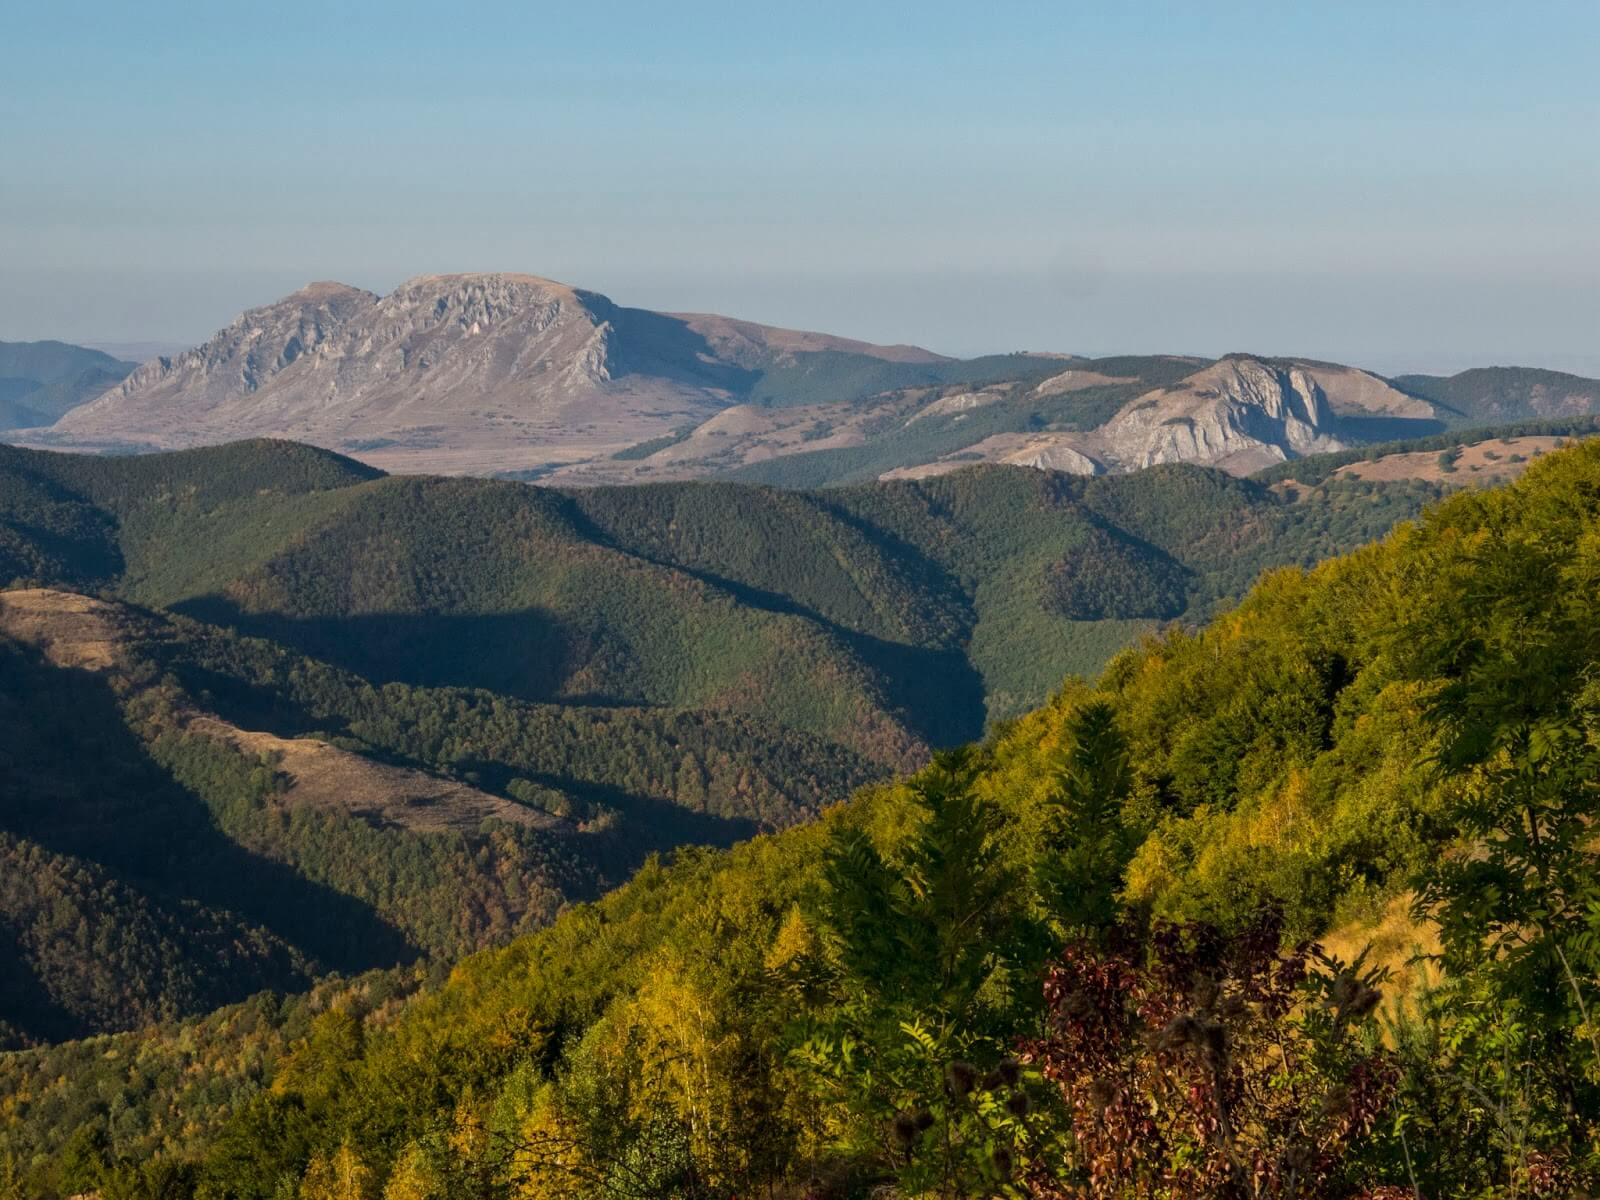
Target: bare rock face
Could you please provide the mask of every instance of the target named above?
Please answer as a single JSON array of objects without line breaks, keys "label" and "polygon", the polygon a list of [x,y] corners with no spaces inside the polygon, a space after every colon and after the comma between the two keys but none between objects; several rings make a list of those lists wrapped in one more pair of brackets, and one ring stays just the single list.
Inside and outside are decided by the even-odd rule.
[{"label": "bare rock face", "polygon": [[931,402],[914,413],[905,423],[909,425],[926,418],[964,413],[1004,400],[1008,394],[1003,388],[992,388],[978,391],[967,391],[945,396]]},{"label": "bare rock face", "polygon": [[1246,473],[1285,459],[1347,448],[1337,433],[1340,415],[1425,416],[1432,410],[1367,373],[1343,367],[1304,363],[1271,363],[1243,356],[1230,356],[1169,387],[1150,392],[1127,405],[1091,438],[1099,456],[1119,469],[1130,470],[1162,463],[1191,462]]},{"label": "bare rock face", "polygon": [[67,414],[57,427],[70,433],[94,433],[112,425],[119,434],[134,435],[142,424],[172,420],[176,403],[187,416],[202,413],[258,391],[376,303],[376,295],[340,283],[314,283],[272,304],[245,313],[201,346],[175,356],[155,358],[137,368],[121,384],[98,399]]},{"label": "bare rock face", "polygon": [[941,360],[914,347],[883,347],[707,316],[674,316],[618,306],[603,296],[524,274],[463,274],[414,278],[382,297],[337,283],[318,283],[268,306],[248,311],[198,349],[149,363],[112,391],[58,420],[42,443],[79,448],[115,445],[172,448],[260,436],[291,438],[352,454],[390,470],[480,474],[605,460],[620,449],[695,425],[739,402],[760,368],[804,350],[847,350],[897,362]]},{"label": "bare rock face", "polygon": [[1096,475],[1104,472],[1103,465],[1074,447],[1072,437],[1035,439],[1028,445],[999,459],[1001,463],[1080,475]]},{"label": "bare rock face", "polygon": [[1320,390],[1303,371],[1275,369],[1253,360],[1225,360],[1167,389],[1141,397],[1120,412],[1100,432],[1108,454],[1131,469],[1176,462],[1216,463],[1247,451],[1276,450],[1277,457],[1344,448],[1328,431],[1333,417]]},{"label": "bare rock face", "polygon": [[[316,284],[272,305],[250,311],[196,350],[140,368],[124,385],[58,423],[53,432],[65,438],[141,441],[167,447],[263,435],[290,437],[340,449],[445,448],[469,454],[489,444],[555,440],[573,431],[572,407],[612,385],[609,344],[614,332],[573,289],[530,275],[431,276],[410,281],[382,298],[338,284]],[[670,384],[654,389],[653,400],[676,391]]]},{"label": "bare rock face", "polygon": [[1132,378],[1107,375],[1099,372],[1074,368],[1070,368],[1041,382],[1033,388],[1034,395],[1042,397],[1060,395],[1091,388],[1133,382]]},{"label": "bare rock face", "polygon": [[[429,275],[405,282],[383,297],[338,283],[319,283],[243,315],[197,349],[146,363],[101,397],[68,412],[29,443],[57,448],[174,448],[255,437],[288,438],[340,451],[393,471],[488,475],[504,472],[570,485],[698,477],[757,466],[770,458],[864,447],[883,439],[906,458],[885,473],[939,473],[973,461],[1002,462],[1081,474],[1127,471],[1162,463],[1193,462],[1243,474],[1291,457],[1345,448],[1390,418],[1432,419],[1434,406],[1365,371],[1323,363],[1233,355],[1218,361],[1162,358],[1160,372],[1144,375],[1134,359],[1119,360],[1131,374],[1108,374],[1069,356],[1029,359],[1022,378],[945,371],[943,357],[912,346],[883,346],[701,314],[667,314],[620,306],[605,297],[530,274]],[[1119,387],[1123,397],[1175,376],[1173,364],[1192,375],[1143,393],[1094,430],[1066,421],[1035,421],[1029,404],[1070,409],[1072,392]],[[757,384],[777,367],[817,381],[814,395],[795,405],[760,403]],[[853,393],[848,378],[863,358],[881,393]]]}]

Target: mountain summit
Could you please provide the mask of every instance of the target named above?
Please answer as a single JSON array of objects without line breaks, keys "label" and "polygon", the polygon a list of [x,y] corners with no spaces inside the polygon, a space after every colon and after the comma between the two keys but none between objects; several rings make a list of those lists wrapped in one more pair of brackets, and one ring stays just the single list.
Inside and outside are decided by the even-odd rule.
[{"label": "mountain summit", "polygon": [[1431,419],[1435,412],[1429,403],[1402,393],[1377,376],[1353,368],[1309,362],[1264,360],[1245,355],[1230,355],[1184,379],[1134,400],[1084,443],[1082,450],[1130,470],[1171,462],[1197,462],[1244,474],[1292,457],[1343,449],[1362,438],[1341,426],[1341,418]]},{"label": "mountain summit", "polygon": [[888,348],[706,316],[671,316],[620,306],[600,295],[529,274],[427,275],[407,281],[383,297],[338,283],[315,283],[270,305],[248,311],[195,350],[147,363],[111,392],[71,413],[53,428],[61,440],[172,447],[263,435],[301,439],[417,469],[477,472],[586,459],[707,419],[748,390],[759,371],[795,352],[838,352],[895,362],[938,361],[938,356],[912,347]]}]

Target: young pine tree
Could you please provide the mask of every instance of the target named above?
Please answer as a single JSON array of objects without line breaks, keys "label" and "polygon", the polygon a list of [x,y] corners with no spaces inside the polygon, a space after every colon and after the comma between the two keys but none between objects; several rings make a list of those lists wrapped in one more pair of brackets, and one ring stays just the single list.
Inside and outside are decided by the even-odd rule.
[{"label": "young pine tree", "polygon": [[824,939],[828,982],[825,997],[806,1014],[794,1058],[830,1113],[835,1148],[873,1172],[893,1178],[908,1196],[992,1195],[1005,1186],[1027,1151],[1029,1098],[1008,1044],[1038,1001],[1038,986],[1030,971],[1043,940],[1028,916],[1024,880],[1001,854],[999,813],[972,793],[976,759],[968,751],[943,754],[912,783],[908,815],[913,831],[897,849],[882,850],[857,828],[835,830],[817,920]]}]

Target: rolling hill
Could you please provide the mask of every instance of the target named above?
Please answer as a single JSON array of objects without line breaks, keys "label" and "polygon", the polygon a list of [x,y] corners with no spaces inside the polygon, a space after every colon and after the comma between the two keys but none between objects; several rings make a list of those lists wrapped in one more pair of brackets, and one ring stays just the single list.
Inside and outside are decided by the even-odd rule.
[{"label": "rolling hill", "polygon": [[713,715],[629,710],[571,711],[474,691],[384,687],[256,640],[75,593],[37,589],[0,592],[0,720],[7,732],[0,796],[7,882],[0,903],[8,966],[0,1016],[11,1038],[29,1041],[123,1028],[207,1009],[266,988],[293,990],[330,971],[349,972],[471,951],[547,922],[569,900],[596,896],[650,853],[690,841],[724,842],[814,811],[833,789],[858,785],[878,772],[819,740]]},{"label": "rolling hill", "polygon": [[1398,389],[1434,404],[1440,418],[1454,425],[1488,426],[1528,419],[1594,415],[1600,408],[1600,381],[1553,371],[1512,367],[1470,369],[1449,377],[1418,375],[1399,376],[1392,381]]},{"label": "rolling hill", "polygon": [[174,1018],[267,989],[493,946],[624,879],[648,854],[693,842],[722,844],[809,818],[827,802],[1040,703],[1069,672],[1091,672],[1122,647],[1171,620],[1196,620],[1244,589],[1263,566],[1312,561],[1381,533],[1438,491],[1426,485],[1338,483],[1286,492],[1185,464],[1096,479],[1004,466],[809,493],[719,482],[563,490],[489,480],[392,476],[311,446],[260,441],[125,458],[0,448],[0,722],[6,729],[0,829],[13,880],[0,901],[9,984],[0,1011],[11,1041],[47,1040]]},{"label": "rolling hill", "polygon": [[886,766],[904,766],[934,746],[975,736],[987,718],[1017,713],[1039,702],[1067,672],[1091,673],[1131,637],[1240,593],[1263,567],[1311,561],[1380,533],[1436,493],[1430,487],[1357,485],[1306,489],[1293,500],[1253,483],[1180,463],[1125,476],[1085,477],[986,465],[948,475],[799,494],[734,484],[693,483],[567,490],[479,480],[389,476],[320,450],[259,441],[164,455],[112,458],[0,450],[0,579],[114,595],[265,637],[385,682],[483,687],[532,701],[590,705],[642,705],[740,712],[848,744]]},{"label": "rolling hill", "polygon": [[[318,1016],[291,1004],[280,1018],[238,1008],[186,1027],[111,1040],[93,1060],[75,1045],[0,1060],[16,1121],[0,1141],[29,1156],[27,1179],[44,1194],[162,1179],[174,1195],[254,1197],[351,1181],[394,1195],[732,1195],[805,1188],[842,1197],[943,1179],[947,1195],[987,1195],[1016,1177],[1034,1191],[1075,1186],[1100,1129],[1140,1120],[1153,1158],[1109,1159],[1112,1180],[1139,1180],[1151,1160],[1178,1174],[1211,1162],[1226,1180],[1232,1144],[1295,1168],[1303,1195],[1506,1194],[1534,1162],[1577,1184],[1593,1180],[1594,1082],[1581,1002],[1596,970],[1584,908],[1595,856],[1587,830],[1595,736],[1594,538],[1600,448],[1592,443],[1546,457],[1510,488],[1463,492],[1381,542],[1308,570],[1276,571],[1208,625],[1128,650],[1092,685],[1072,683],[1036,711],[894,785],[873,787],[814,822],[722,852],[687,852],[510,946],[475,957],[413,995],[377,982],[348,988]],[[1240,1105],[1267,1104],[1277,1122],[1196,1138],[1193,1122],[1226,1102],[1214,1068],[1218,1046],[1258,1046],[1262,1062],[1237,1055]],[[1118,514],[1154,535],[1197,501],[1196,487],[1249,490],[1226,476],[1184,468],[1186,505],[1157,504],[1154,489],[1118,496]],[[1564,899],[1523,862],[1525,806],[1493,807],[1538,780],[1540,829],[1561,842],[1539,861],[1581,890]],[[210,1110],[183,1088],[136,1079],[123,1056],[176,1083],[176,1064],[217,1061],[225,1087]],[[1488,1087],[1519,1097],[1527,1140],[1508,1149],[1481,1106]],[[1444,981],[1397,973],[1419,943],[1439,949]],[[93,1095],[133,1096],[114,1126]],[[1531,931],[1517,904],[1549,896],[1547,901]],[[1558,937],[1571,967],[1534,952]],[[229,1063],[233,1046],[249,1046],[246,1074]],[[1372,1020],[1379,999],[1393,1006],[1383,1033]],[[70,1147],[65,1112],[85,1119]],[[184,1129],[154,1123],[182,1107]],[[1328,953],[1297,940],[1326,934]]]}]

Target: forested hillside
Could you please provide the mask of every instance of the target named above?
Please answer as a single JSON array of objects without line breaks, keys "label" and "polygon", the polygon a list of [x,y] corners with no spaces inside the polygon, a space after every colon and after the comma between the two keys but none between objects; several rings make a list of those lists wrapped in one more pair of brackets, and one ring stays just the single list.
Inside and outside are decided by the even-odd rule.
[{"label": "forested hillside", "polygon": [[357,971],[498,944],[624,879],[646,853],[692,842],[723,844],[812,816],[823,802],[980,734],[986,721],[1037,704],[1070,671],[1091,671],[1129,640],[1175,617],[1197,618],[1273,562],[1313,560],[1381,532],[1432,493],[1427,488],[1331,485],[1294,499],[1211,471],[1180,467],[1097,481],[1001,467],[816,494],[707,483],[563,492],[487,481],[391,478],[330,453],[286,443],[259,442],[155,456],[110,459],[0,449],[0,579],[16,590],[0,594],[0,710],[6,736],[4,946],[9,978],[0,1005],[9,1042],[54,1040],[196,1013],[265,987],[298,989],[328,970]]},{"label": "forested hillside", "polygon": [[110,593],[272,638],[378,679],[485,687],[529,699],[568,703],[732,709],[834,739],[891,766],[907,766],[928,747],[978,735],[984,720],[1036,705],[1067,672],[1091,673],[1133,636],[1241,592],[1262,566],[1310,562],[1378,535],[1438,492],[1429,486],[1331,484],[1286,497],[1202,468],[1164,467],[1126,477],[1080,479],[1023,469],[983,467],[945,477],[807,494],[731,485],[685,484],[565,492],[487,481],[389,478],[328,453],[286,443],[259,442],[163,455],[110,459],[0,449],[0,580]]},{"label": "forested hillside", "polygon": [[1600,381],[1556,371],[1515,367],[1492,367],[1467,370],[1451,376],[1406,375],[1391,381],[1404,391],[1432,402],[1441,417],[1452,423],[1481,426],[1520,420],[1593,414],[1600,405]]},{"label": "forested hillside", "polygon": [[[513,945],[473,957],[411,1000],[331,1003],[280,1058],[260,1064],[261,1091],[233,1088],[204,1147],[126,1115],[120,1133],[96,1115],[75,1135],[36,1116],[29,1096],[70,1046],[12,1064],[13,1171],[38,1192],[95,1186],[111,1196],[605,1196],[864,1195],[885,1185],[909,1196],[1445,1196],[1581,1195],[1600,1181],[1600,1056],[1591,1015],[1600,999],[1593,786],[1600,753],[1596,531],[1600,529],[1600,446],[1584,445],[1547,458],[1509,489],[1458,495],[1382,543],[1310,569],[1275,572],[1202,629],[1170,632],[1116,656],[1095,685],[1070,684],[1041,708],[896,784],[870,787],[814,823],[724,851],[687,851]],[[112,1095],[135,1091],[109,1063],[99,1074]],[[146,1093],[143,1111],[170,1111],[166,1092]]]},{"label": "forested hillside", "polygon": [[297,988],[324,970],[354,971],[432,956],[456,956],[546,923],[569,897],[591,897],[624,878],[646,853],[693,841],[726,842],[812,814],[825,799],[877,775],[874,767],[826,742],[727,715],[621,709],[564,709],[471,690],[381,686],[277,647],[179,618],[164,620],[66,592],[0,592],[0,719],[8,731],[0,786],[8,872],[0,897],[0,923],[13,943],[0,1017],[23,1040],[78,1035],[201,1011],[265,987]]}]

